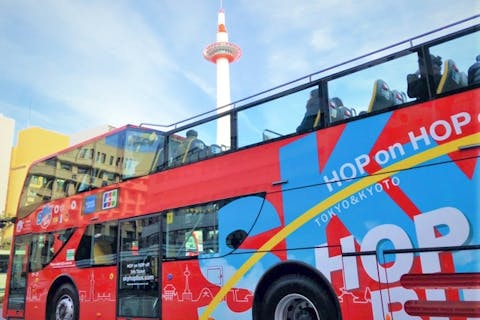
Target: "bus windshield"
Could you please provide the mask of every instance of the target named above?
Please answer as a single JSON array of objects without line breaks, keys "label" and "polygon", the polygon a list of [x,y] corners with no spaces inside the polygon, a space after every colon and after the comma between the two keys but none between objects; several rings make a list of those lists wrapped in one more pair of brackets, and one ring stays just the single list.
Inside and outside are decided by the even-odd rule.
[{"label": "bus windshield", "polygon": [[126,127],[105,136],[73,148],[49,158],[36,163],[31,167],[21,194],[18,217],[22,218],[26,216],[41,204],[51,200],[68,197],[83,192],[117,183],[131,178],[143,176],[151,172],[154,165],[163,163],[165,155],[163,151],[164,137],[163,133],[155,130],[143,128]]}]

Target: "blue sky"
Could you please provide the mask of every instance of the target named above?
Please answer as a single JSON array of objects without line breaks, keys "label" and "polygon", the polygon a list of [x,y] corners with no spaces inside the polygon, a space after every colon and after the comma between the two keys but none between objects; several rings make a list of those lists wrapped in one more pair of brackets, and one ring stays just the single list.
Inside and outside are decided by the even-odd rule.
[{"label": "blue sky", "polygon": [[[120,126],[128,123],[137,124],[144,122],[168,124],[214,108],[216,99],[215,66],[201,57],[203,48],[215,40],[217,17],[220,1],[208,0],[152,0],[126,1],[118,0],[48,1],[0,0],[0,114],[15,119],[17,131],[34,125],[66,134],[72,134],[105,124]],[[237,100],[332,65],[479,13],[480,3],[476,0],[406,0],[402,1],[308,0],[222,0],[230,39],[244,50],[241,59],[230,67],[232,101]]]}]

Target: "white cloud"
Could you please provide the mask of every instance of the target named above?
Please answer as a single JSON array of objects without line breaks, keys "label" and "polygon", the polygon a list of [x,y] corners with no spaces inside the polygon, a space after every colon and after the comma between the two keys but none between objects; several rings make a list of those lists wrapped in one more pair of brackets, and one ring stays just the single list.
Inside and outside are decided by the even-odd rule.
[{"label": "white cloud", "polygon": [[330,51],[328,50],[333,50],[338,49],[338,44],[336,40],[334,38],[330,31],[326,30],[314,30],[316,31],[312,32],[310,45],[318,52],[320,53]]},{"label": "white cloud", "polygon": [[[181,88],[172,87],[173,77],[184,77],[185,86],[197,86],[209,95],[213,90],[193,71],[184,72],[176,60],[174,52],[169,52],[164,40],[144,22],[143,17],[130,8],[117,3],[105,2],[93,3],[49,2],[38,4],[20,4],[15,12],[22,12],[11,19],[21,20],[26,26],[23,37],[38,37],[32,45],[21,39],[3,39],[2,46],[8,48],[1,70],[5,70],[9,80],[21,82],[46,96],[50,100],[65,106],[65,113],[69,109],[85,118],[101,122],[107,121],[111,123],[140,122],[151,119],[153,114],[167,123],[177,120],[191,113],[177,96]],[[11,69],[12,64],[20,67]],[[47,111],[49,106],[43,105]],[[162,110],[162,106],[170,107]],[[40,102],[32,101],[34,105]]]}]

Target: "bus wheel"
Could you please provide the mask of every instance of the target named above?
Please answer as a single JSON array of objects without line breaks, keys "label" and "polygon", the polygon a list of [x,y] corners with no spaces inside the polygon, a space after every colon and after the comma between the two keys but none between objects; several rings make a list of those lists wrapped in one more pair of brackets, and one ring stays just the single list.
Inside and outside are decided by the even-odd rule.
[{"label": "bus wheel", "polygon": [[79,301],[78,296],[75,290],[71,284],[66,283],[66,284],[61,285],[55,293],[52,299],[53,304],[51,304],[48,320],[79,320]]},{"label": "bus wheel", "polygon": [[270,286],[265,295],[265,305],[259,309],[260,313],[255,319],[291,320],[337,320],[337,314],[335,305],[329,293],[312,279],[302,275],[292,274],[283,277],[277,280]]}]

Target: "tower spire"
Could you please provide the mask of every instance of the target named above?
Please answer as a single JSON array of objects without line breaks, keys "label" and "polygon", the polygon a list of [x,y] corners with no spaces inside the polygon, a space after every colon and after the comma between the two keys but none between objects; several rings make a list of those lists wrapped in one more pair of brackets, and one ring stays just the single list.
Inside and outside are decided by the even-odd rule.
[{"label": "tower spire", "polygon": [[[241,50],[239,46],[231,42],[229,42],[225,19],[225,13],[222,4],[222,0],[220,0],[220,8],[218,14],[218,24],[216,38],[216,42],[209,44],[203,51],[204,58],[211,62],[216,64],[217,78],[217,112],[220,113],[227,111],[231,109],[230,87],[229,64],[238,60],[241,55]],[[217,126],[217,144],[230,148],[230,116],[225,116],[218,119]]]}]

